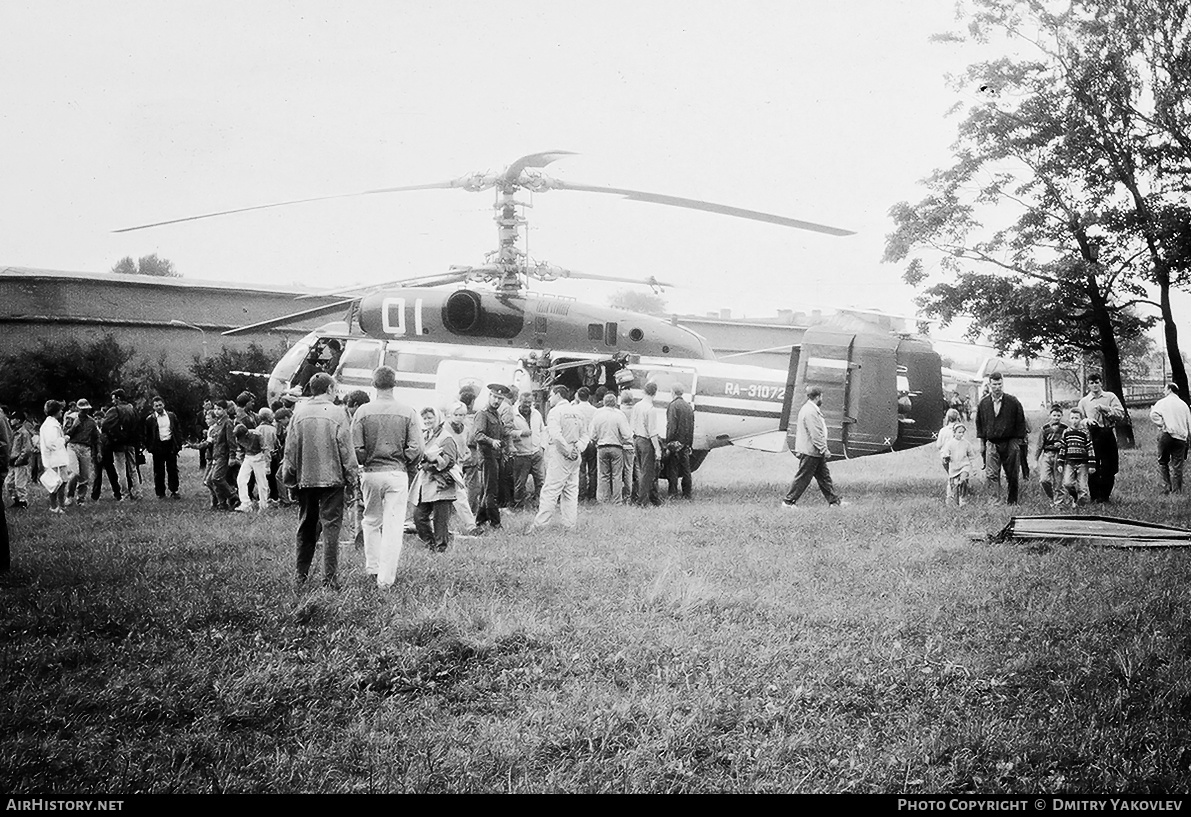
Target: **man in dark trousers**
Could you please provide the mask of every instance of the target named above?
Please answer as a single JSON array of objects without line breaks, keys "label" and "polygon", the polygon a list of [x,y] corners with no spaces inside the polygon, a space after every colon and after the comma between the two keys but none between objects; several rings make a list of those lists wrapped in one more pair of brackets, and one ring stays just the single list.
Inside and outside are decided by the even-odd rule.
[{"label": "man in dark trousers", "polygon": [[835,491],[827,462],[831,456],[828,444],[828,429],[821,407],[823,401],[822,390],[819,386],[809,386],[806,390],[806,400],[799,411],[795,428],[796,437],[794,454],[799,461],[798,469],[782,504],[785,509],[794,509],[811,480],[815,480],[829,505],[837,508],[845,504]]},{"label": "man in dark trousers", "polygon": [[985,464],[985,476],[989,482],[996,485],[999,495],[1000,473],[1004,469],[1007,482],[1007,504],[1016,504],[1018,500],[1021,459],[1026,446],[1029,432],[1023,407],[1015,397],[1004,393],[1003,375],[999,372],[994,372],[989,377],[989,392],[978,404],[976,415],[976,432]]},{"label": "man in dark trousers", "polygon": [[1126,411],[1120,399],[1114,394],[1104,390],[1101,375],[1092,373],[1087,379],[1088,393],[1077,403],[1086,418],[1087,430],[1093,446],[1097,463],[1096,473],[1088,475],[1091,502],[1106,503],[1110,501],[1119,467],[1119,454],[1114,427],[1126,420]]},{"label": "man in dark trousers", "polygon": [[[123,389],[116,389],[111,396],[111,401],[100,424],[102,435],[102,470],[106,473],[116,500],[127,499],[138,500],[140,496],[139,484],[140,480],[136,457],[140,429],[135,410],[127,400]],[[98,501],[101,482],[97,477],[92,493],[92,499]],[[122,495],[119,476],[121,470],[126,478]]]},{"label": "man in dark trousers", "polygon": [[694,433],[694,411],[692,405],[683,399],[684,390],[681,385],[675,383],[672,387],[672,399],[667,409],[667,438],[666,447],[668,454],[668,496],[677,497],[681,483],[681,498],[690,499],[692,491],[692,476],[690,462]]},{"label": "man in dark trousers", "polygon": [[473,438],[479,459],[479,469],[480,494],[475,512],[477,529],[482,529],[485,524],[490,525],[492,529],[501,529],[501,516],[498,504],[500,465],[507,442],[507,430],[503,419],[499,414],[500,405],[512,394],[506,385],[493,383],[488,386],[489,394],[487,406],[475,416]]},{"label": "man in dark trousers", "polygon": [[152,402],[152,413],[145,418],[142,435],[147,449],[152,454],[155,492],[159,499],[165,499],[168,479],[168,490],[172,498],[179,499],[178,489],[179,483],[177,464],[177,457],[181,447],[181,430],[175,413],[166,410],[163,398],[154,395]]},{"label": "man in dark trousers", "polygon": [[299,518],[296,536],[296,576],[299,587],[307,581],[321,529],[324,552],[323,585],[337,590],[338,544],[344,509],[345,486],[358,483],[358,464],[350,432],[351,422],[344,407],[334,403],[331,393],[336,381],[329,375],[319,371],[306,384],[313,398],[296,408],[288,430],[281,473],[284,482],[296,491],[299,507]]}]

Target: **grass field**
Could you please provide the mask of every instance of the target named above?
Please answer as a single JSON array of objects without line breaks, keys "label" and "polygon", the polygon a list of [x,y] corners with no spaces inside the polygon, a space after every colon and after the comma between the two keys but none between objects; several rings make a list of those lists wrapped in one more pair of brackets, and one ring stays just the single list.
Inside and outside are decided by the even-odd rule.
[{"label": "grass field", "polygon": [[[361,552],[341,554],[341,592],[292,589],[293,513],[276,511],[259,518],[208,514],[192,460],[185,463],[184,502],[101,503],[56,519],[45,513],[44,495],[27,511],[9,510],[15,569],[0,581],[0,789],[11,794],[109,792],[693,792],[1184,792],[1191,789],[1191,554],[1183,550],[1126,551],[1075,544],[973,544],[966,532],[999,530],[1012,513],[981,496],[962,511],[942,506],[942,473],[931,449],[832,464],[850,508],[828,510],[813,485],[795,512],[777,505],[796,464],[791,456],[717,451],[696,475],[696,500],[655,509],[581,507],[579,534],[515,535],[528,517],[516,517],[502,534],[461,542],[443,555],[407,545],[394,589],[382,595],[364,578]],[[1161,497],[1149,427],[1138,421],[1140,449],[1125,452],[1114,505],[1100,512],[1181,525],[1191,524],[1188,500]],[[1028,486],[1021,513],[1045,513],[1036,485]]]}]

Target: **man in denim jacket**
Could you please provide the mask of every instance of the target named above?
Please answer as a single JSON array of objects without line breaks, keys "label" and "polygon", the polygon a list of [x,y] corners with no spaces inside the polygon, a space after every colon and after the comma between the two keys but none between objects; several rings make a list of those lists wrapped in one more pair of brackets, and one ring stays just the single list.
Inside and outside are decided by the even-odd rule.
[{"label": "man in denim jacket", "polygon": [[343,517],[345,486],[357,482],[358,463],[351,439],[349,418],[345,409],[334,403],[330,393],[335,384],[331,375],[320,372],[312,377],[308,385],[313,399],[296,408],[288,429],[282,471],[284,483],[296,489],[299,508],[299,521],[296,535],[297,551],[296,567],[298,584],[304,583],[307,579],[321,525],[324,548],[324,586],[337,588],[338,540]]}]

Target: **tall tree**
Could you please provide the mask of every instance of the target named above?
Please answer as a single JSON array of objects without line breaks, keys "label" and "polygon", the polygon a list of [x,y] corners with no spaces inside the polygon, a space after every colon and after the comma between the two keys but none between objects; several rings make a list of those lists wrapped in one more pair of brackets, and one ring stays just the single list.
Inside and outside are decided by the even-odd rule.
[{"label": "tall tree", "polygon": [[[1117,340],[1147,325],[1134,309],[1147,303],[1159,309],[1171,358],[1181,360],[1169,299],[1170,287],[1183,284],[1187,230],[1181,203],[1169,195],[1175,177],[1164,169],[1180,154],[1186,170],[1185,92],[1188,81],[1186,0],[1177,0],[1178,14],[1152,0],[1072,0],[1056,12],[1042,0],[976,0],[968,6],[968,33],[949,37],[1029,53],[971,65],[956,87],[977,92],[960,126],[954,165],[927,180],[932,194],[915,206],[900,204],[892,211],[897,226],[887,243],[886,260],[910,260],[906,278],[924,284],[928,271],[918,253],[930,247],[943,253],[937,267],[956,282],[929,287],[922,296],[925,308],[944,318],[965,314],[1008,346],[1030,353],[1049,343],[1058,355],[1077,351],[1091,329],[1104,361],[1106,388],[1120,389],[1120,353]],[[1177,364],[1172,374],[1186,394],[1186,371]],[[996,304],[980,292],[988,286],[1001,294]],[[989,269],[998,269],[1005,282],[992,284]],[[1147,284],[1158,288],[1158,302],[1149,298]],[[1148,118],[1164,118],[1165,126],[1144,124]]]}]

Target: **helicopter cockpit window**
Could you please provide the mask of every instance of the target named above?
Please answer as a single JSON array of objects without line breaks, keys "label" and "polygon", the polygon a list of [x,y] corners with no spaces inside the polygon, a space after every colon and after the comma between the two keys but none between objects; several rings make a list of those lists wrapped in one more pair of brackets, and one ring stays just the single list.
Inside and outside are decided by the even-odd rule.
[{"label": "helicopter cockpit window", "polygon": [[301,365],[290,382],[291,387],[301,389],[302,393],[308,395],[307,386],[310,380],[316,373],[321,372],[334,375],[342,356],[343,341],[337,338],[319,338],[306,355]]},{"label": "helicopter cockpit window", "polygon": [[289,382],[297,372],[310,350],[310,346],[300,342],[285,353],[275,366],[273,376]]}]

